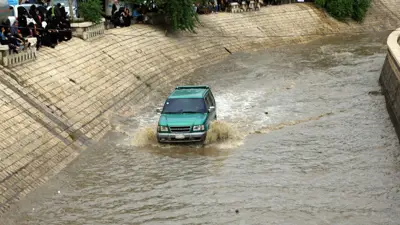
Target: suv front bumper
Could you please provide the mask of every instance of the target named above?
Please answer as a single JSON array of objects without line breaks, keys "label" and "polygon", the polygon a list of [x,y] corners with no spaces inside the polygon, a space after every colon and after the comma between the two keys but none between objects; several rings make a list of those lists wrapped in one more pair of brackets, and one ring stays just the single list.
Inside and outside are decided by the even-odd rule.
[{"label": "suv front bumper", "polygon": [[173,143],[192,142],[202,142],[205,140],[207,132],[205,130],[204,132],[184,133],[157,133],[157,138],[158,142]]}]

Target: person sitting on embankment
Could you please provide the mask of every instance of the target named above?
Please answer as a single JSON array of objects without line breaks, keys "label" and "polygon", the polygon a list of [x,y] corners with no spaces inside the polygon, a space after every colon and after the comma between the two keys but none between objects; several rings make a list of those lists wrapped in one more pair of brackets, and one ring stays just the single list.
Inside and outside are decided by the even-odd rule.
[{"label": "person sitting on embankment", "polygon": [[8,46],[10,55],[12,53],[10,52],[18,53],[19,48],[15,45],[12,43],[11,43],[6,34],[6,29],[3,27],[1,27],[0,38],[0,44],[3,45],[4,45]]},{"label": "person sitting on embankment", "polygon": [[144,21],[144,16],[140,13],[138,12],[140,11],[139,8],[140,7],[136,7],[133,9],[132,16],[136,22],[137,23],[143,23]]}]

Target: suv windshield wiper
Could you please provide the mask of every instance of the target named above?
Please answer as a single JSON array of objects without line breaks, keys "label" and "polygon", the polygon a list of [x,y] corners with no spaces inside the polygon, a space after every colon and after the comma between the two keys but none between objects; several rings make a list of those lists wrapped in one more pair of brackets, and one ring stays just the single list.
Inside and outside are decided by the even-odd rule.
[{"label": "suv windshield wiper", "polygon": [[174,114],[189,113],[193,113],[191,114],[198,113],[204,113],[200,111],[188,111],[178,110],[180,111],[167,112],[169,111],[165,112],[161,112],[164,114]]},{"label": "suv windshield wiper", "polygon": [[194,111],[185,111],[183,112],[181,113],[200,113],[202,112]]}]

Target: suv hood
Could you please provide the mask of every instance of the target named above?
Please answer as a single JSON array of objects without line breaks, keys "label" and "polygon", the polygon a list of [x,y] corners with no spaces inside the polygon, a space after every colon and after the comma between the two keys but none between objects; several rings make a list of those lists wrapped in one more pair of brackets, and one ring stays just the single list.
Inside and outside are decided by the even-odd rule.
[{"label": "suv hood", "polygon": [[188,126],[199,125],[204,124],[207,118],[207,113],[185,113],[181,114],[162,114],[159,121],[159,125],[164,126]]}]

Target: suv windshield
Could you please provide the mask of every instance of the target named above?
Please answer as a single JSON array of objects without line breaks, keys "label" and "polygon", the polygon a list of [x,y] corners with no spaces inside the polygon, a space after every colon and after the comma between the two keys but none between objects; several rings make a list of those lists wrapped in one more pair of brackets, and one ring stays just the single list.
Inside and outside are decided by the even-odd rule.
[{"label": "suv windshield", "polygon": [[207,111],[206,106],[203,99],[201,98],[178,98],[174,99],[167,99],[167,100],[164,106],[162,113],[166,114],[177,113],[206,113]]}]

